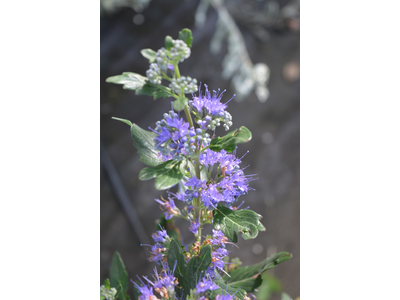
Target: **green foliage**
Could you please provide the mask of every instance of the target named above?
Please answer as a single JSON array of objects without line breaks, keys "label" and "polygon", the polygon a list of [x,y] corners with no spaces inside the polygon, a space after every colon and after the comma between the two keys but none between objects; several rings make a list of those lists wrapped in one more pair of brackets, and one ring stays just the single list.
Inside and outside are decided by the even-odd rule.
[{"label": "green foliage", "polygon": [[242,267],[236,269],[229,273],[230,277],[224,275],[224,280],[229,280],[229,284],[235,287],[240,287],[248,292],[252,292],[261,285],[262,281],[260,274],[291,258],[290,254],[286,252],[282,252],[275,254],[259,263],[254,265]]},{"label": "green foliage", "polygon": [[146,58],[148,59],[150,64],[155,62],[156,60],[156,51],[146,48],[148,49],[143,49],[141,50],[141,54]]},{"label": "green foliage", "polygon": [[241,289],[233,287],[231,283],[227,284],[221,277],[217,272],[216,274],[216,279],[214,282],[221,288],[212,291],[211,290],[209,299],[215,299],[217,295],[223,295],[227,292],[231,294],[235,293],[236,291],[235,297],[236,297],[241,300],[246,296],[246,291],[243,289]]},{"label": "green foliage", "polygon": [[272,294],[276,294],[280,292],[282,288],[279,280],[274,276],[266,272],[262,274],[262,282],[261,286],[257,288],[258,292],[256,294],[257,299],[269,300],[272,295]]},{"label": "green foliage", "polygon": [[113,117],[112,118],[112,119],[120,121],[130,126],[132,126],[132,122],[129,120],[119,118]]},{"label": "green foliage", "polygon": [[187,273],[191,289],[197,288],[196,287],[196,286],[199,280],[199,278],[207,269],[210,264],[212,259],[211,254],[212,249],[210,245],[207,245],[201,249],[200,255],[196,257],[196,256],[191,258],[188,263],[187,269]]},{"label": "green foliage", "polygon": [[183,294],[185,299],[190,293],[190,289],[195,289],[199,279],[203,277],[205,272],[211,263],[212,258],[211,253],[212,249],[210,245],[203,246],[200,251],[200,254],[191,258],[187,263],[184,255],[181,250],[181,248],[177,242],[173,238],[169,245],[167,259],[171,270],[176,262],[176,266],[174,276],[178,278],[179,283],[179,287],[175,288],[178,294]]},{"label": "green foliage", "polygon": [[214,228],[221,231],[230,239],[236,243],[237,241],[237,233],[241,233],[244,239],[253,239],[257,236],[259,231],[265,231],[265,227],[260,223],[261,216],[253,211],[247,209],[239,210],[232,210],[222,205],[217,205],[217,208],[213,211],[214,219]]},{"label": "green foliage", "polygon": [[179,295],[182,294],[182,288],[185,299],[187,295],[190,288],[189,282],[187,276],[187,266],[185,257],[180,248],[179,244],[173,239],[172,240],[169,245],[168,249],[168,253],[167,257],[168,265],[172,267],[169,268],[172,269],[176,262],[176,266],[174,275],[178,280],[179,284],[180,285],[176,287],[176,291]]},{"label": "green foliage", "polygon": [[155,166],[159,165],[162,161],[158,156],[158,152],[155,148],[155,144],[154,140],[157,135],[153,132],[143,129],[136,124],[132,124],[131,129],[131,134],[134,141],[134,145],[138,152],[140,156],[140,160],[144,163],[151,166]]},{"label": "green foliage", "polygon": [[[227,288],[230,295],[234,292],[238,291],[236,295],[239,299],[243,299],[246,293],[250,293],[255,291],[262,283],[262,273],[291,258],[290,254],[286,252],[282,252],[272,256],[257,264],[251,266],[241,267],[234,270],[230,272],[228,276],[221,277],[216,273],[217,280],[214,282],[221,288],[211,292],[211,299],[213,299],[219,294],[223,294]],[[265,300],[268,298],[258,298]]]},{"label": "green foliage", "polygon": [[179,39],[183,41],[187,44],[188,47],[191,47],[192,45],[192,39],[193,41],[192,33],[190,29],[185,28],[179,32]]},{"label": "green foliage", "polygon": [[174,95],[173,91],[169,88],[162,85],[154,84],[151,83],[147,81],[142,87],[136,90],[136,95],[144,95],[153,96],[154,99],[160,98],[173,97]]},{"label": "green foliage", "polygon": [[106,82],[118,84],[123,84],[123,89],[135,90],[139,89],[143,87],[147,81],[147,78],[143,76],[136,73],[129,72],[125,72],[121,75],[118,75],[106,78]]},{"label": "green foliage", "polygon": [[173,40],[171,36],[166,36],[165,41],[165,47],[168,51],[169,50],[173,47]]},{"label": "green foliage", "polygon": [[180,161],[169,160],[158,165],[154,167],[149,167],[142,169],[139,175],[139,180],[149,180],[155,178],[155,188],[158,190],[164,190],[169,188],[177,184],[183,177],[183,171],[186,164],[186,160]]},{"label": "green foliage", "polygon": [[174,110],[178,111],[182,111],[185,107],[187,104],[189,100],[185,97],[181,97],[179,98],[173,102],[173,106]]},{"label": "green foliage", "polygon": [[129,296],[127,295],[128,285],[128,275],[125,268],[124,264],[120,255],[117,251],[114,255],[113,257],[110,269],[110,283],[111,287],[113,287],[117,289],[117,298],[124,300],[128,300]]},{"label": "green foliage", "polygon": [[214,151],[220,151],[223,149],[227,151],[228,152],[232,152],[236,149],[236,145],[238,144],[247,142],[251,140],[252,136],[251,132],[244,126],[241,126],[240,128],[230,132],[224,136],[222,137],[217,137],[211,140],[209,148]]},{"label": "green foliage", "polygon": [[[107,78],[106,82],[118,84],[123,84],[123,89],[135,90],[137,95],[144,95],[153,96],[154,99],[161,98],[172,97],[176,97],[171,89],[162,85],[154,84],[150,83],[147,78],[141,75],[135,73],[129,72],[125,72],[121,75],[118,75]],[[151,57],[151,52],[147,51],[142,55],[147,55],[147,57]],[[149,49],[143,49],[146,50],[153,50]]]}]

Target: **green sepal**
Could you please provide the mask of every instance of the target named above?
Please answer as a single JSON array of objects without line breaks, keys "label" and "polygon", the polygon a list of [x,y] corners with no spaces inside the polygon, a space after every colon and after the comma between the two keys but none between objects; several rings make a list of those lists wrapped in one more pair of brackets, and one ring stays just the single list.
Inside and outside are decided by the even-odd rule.
[{"label": "green sepal", "polygon": [[168,36],[165,37],[165,47],[168,51],[169,50],[173,47],[173,41],[172,37],[168,35]]},{"label": "green sepal", "polygon": [[251,132],[245,126],[241,126],[240,128],[230,132],[224,136],[222,137],[217,137],[211,140],[209,148],[214,151],[220,151],[223,149],[227,151],[228,152],[232,152],[236,149],[236,145],[238,144],[247,142],[251,140],[252,136]]},{"label": "green sepal", "polygon": [[123,89],[136,90],[140,89],[144,86],[148,79],[145,77],[139,74],[130,72],[124,72],[123,74],[109,77],[106,80],[106,82],[118,84],[123,84]]},{"label": "green sepal", "polygon": [[143,55],[142,56],[148,59],[150,64],[156,62],[156,52],[153,50],[148,48],[147,49],[143,49],[139,52]]},{"label": "green sepal", "polygon": [[193,39],[191,30],[187,28],[185,28],[179,32],[179,39],[183,41],[187,44],[188,47],[191,47],[192,45],[192,41]]},{"label": "green sepal", "polygon": [[265,231],[265,227],[260,223],[261,216],[253,211],[247,209],[237,210],[232,210],[225,206],[221,205],[217,205],[217,208],[213,211],[214,221],[214,228],[221,231],[230,239],[235,243],[237,242],[237,234],[241,232],[243,239],[253,239],[257,236],[259,231]]},{"label": "green sepal", "polygon": [[134,146],[138,151],[141,161],[146,164],[152,166],[156,166],[162,163],[162,159],[158,156],[159,152],[155,148],[155,144],[154,140],[157,134],[151,131],[145,130],[135,124],[132,124],[131,129],[131,135],[134,141]]},{"label": "green sepal", "polygon": [[182,97],[178,99],[173,102],[173,106],[174,110],[179,111],[185,110],[184,109],[188,102],[189,101],[188,98],[184,97]]}]

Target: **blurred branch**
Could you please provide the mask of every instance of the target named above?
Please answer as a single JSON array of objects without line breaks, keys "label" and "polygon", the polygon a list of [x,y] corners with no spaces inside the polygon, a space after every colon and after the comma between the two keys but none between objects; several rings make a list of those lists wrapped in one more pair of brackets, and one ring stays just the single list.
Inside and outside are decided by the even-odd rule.
[{"label": "blurred branch", "polygon": [[252,90],[255,90],[257,96],[260,102],[265,102],[268,98],[269,92],[266,86],[268,81],[270,72],[268,67],[265,63],[260,63],[253,65],[246,48],[244,40],[242,35],[234,20],[224,5],[222,0],[202,0],[199,5],[195,15],[196,26],[200,26],[204,24],[205,20],[205,14],[210,3],[218,13],[218,19],[216,31],[210,44],[210,49],[211,53],[216,54],[220,52],[223,41],[226,37],[228,45],[228,52],[224,58],[222,64],[222,76],[225,80],[231,78],[232,84],[236,92],[235,100],[239,101],[243,101],[245,97],[249,95]]},{"label": "blurred branch", "polygon": [[101,143],[101,163],[110,181],[112,188],[126,215],[141,244],[148,244],[149,242],[145,231],[143,226],[127,193],[110,157],[109,156],[102,142]]}]

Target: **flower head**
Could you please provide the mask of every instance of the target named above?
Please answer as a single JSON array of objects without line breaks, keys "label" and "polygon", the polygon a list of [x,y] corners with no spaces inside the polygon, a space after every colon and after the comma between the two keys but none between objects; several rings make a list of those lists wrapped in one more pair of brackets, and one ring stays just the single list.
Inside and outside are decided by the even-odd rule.
[{"label": "flower head", "polygon": [[208,129],[215,130],[216,126],[220,126],[220,122],[225,122],[224,127],[227,131],[231,125],[232,127],[232,118],[230,114],[225,110],[227,108],[227,104],[221,102],[221,99],[225,90],[219,94],[220,90],[215,91],[211,94],[208,89],[208,85],[205,85],[206,89],[203,95],[200,85],[199,92],[198,96],[193,95],[193,100],[189,101],[189,106],[192,111],[197,117],[197,123],[204,129]]},{"label": "flower head", "polygon": [[219,288],[219,286],[214,283],[210,277],[204,276],[201,282],[199,278],[199,280],[198,284],[196,286],[196,290],[198,293],[202,293],[207,291],[208,290],[214,290]]}]

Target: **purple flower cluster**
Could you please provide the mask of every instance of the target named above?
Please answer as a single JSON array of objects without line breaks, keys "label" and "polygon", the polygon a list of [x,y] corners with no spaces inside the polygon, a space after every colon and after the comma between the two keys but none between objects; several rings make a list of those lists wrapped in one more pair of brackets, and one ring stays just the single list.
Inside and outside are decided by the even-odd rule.
[{"label": "purple flower cluster", "polygon": [[248,192],[249,189],[248,184],[250,180],[250,176],[246,176],[243,171],[239,166],[241,159],[236,158],[234,154],[230,154],[223,150],[217,152],[207,149],[199,156],[199,161],[204,167],[211,168],[215,165],[217,165],[219,172],[217,177],[207,183],[205,180],[201,180],[194,177],[186,180],[185,185],[187,189],[185,192],[185,199],[188,204],[201,195],[202,202],[206,207],[211,208],[215,207],[218,202],[225,202],[229,205],[234,202],[237,201],[238,197]]},{"label": "purple flower cluster", "polygon": [[196,287],[196,289],[197,293],[201,293],[205,292],[209,290],[214,290],[219,288],[219,286],[214,283],[212,279],[208,276],[206,276],[200,281],[200,278],[199,281]]},{"label": "purple flower cluster", "polygon": [[193,95],[193,100],[189,101],[189,106],[191,110],[196,117],[196,121],[202,129],[210,129],[214,131],[217,126],[220,126],[220,122],[225,122],[224,127],[227,131],[231,125],[232,127],[232,116],[226,111],[227,105],[226,103],[221,103],[221,99],[225,90],[219,94],[219,90],[215,91],[211,94],[208,89],[208,85],[205,85],[206,89],[203,96],[200,85],[199,90],[199,95],[197,96]]},{"label": "purple flower cluster", "polygon": [[166,253],[167,249],[164,245],[169,242],[170,239],[165,229],[161,229],[161,230],[156,232],[152,234],[152,237],[156,244],[152,245],[141,244],[141,246],[147,246],[151,247],[151,256],[148,261],[154,262],[158,262],[156,263],[162,262],[162,260],[166,257]]},{"label": "purple flower cluster", "polygon": [[197,148],[208,146],[210,141],[210,135],[200,128],[195,129],[194,127],[189,128],[189,123],[184,121],[183,118],[179,118],[178,114],[171,110],[168,114],[164,114],[164,119],[156,122],[156,128],[151,130],[157,134],[155,139],[156,149],[160,152],[160,156],[164,161],[172,159],[179,160],[184,156],[189,157],[194,155]]},{"label": "purple flower cluster", "polygon": [[[208,149],[211,140],[207,130],[215,130],[223,121],[226,131],[232,125],[231,116],[226,110],[227,104],[221,102],[223,93],[216,92],[210,93],[207,86],[203,95],[200,88],[198,96],[193,96],[193,100],[189,102],[189,108],[196,118],[196,122],[200,128],[190,127],[189,123],[172,110],[160,121],[156,122],[155,133],[155,145],[163,161],[188,159],[188,173],[184,174],[183,180],[179,185],[179,189],[177,193],[168,192],[168,200],[162,199],[156,199],[164,213],[165,219],[170,219],[174,216],[182,217],[190,222],[189,230],[196,235],[196,241],[191,249],[186,245],[185,257],[188,262],[193,255],[198,255],[202,245],[211,244],[211,263],[206,271],[199,276],[194,296],[200,300],[206,300],[210,291],[220,288],[215,282],[227,263],[226,258],[230,252],[225,248],[228,238],[219,230],[213,230],[213,235],[208,237],[205,242],[201,244],[200,228],[205,224],[210,223],[212,217],[211,210],[222,203],[230,207],[242,195],[248,192],[252,176],[246,176],[240,166],[242,158],[237,158],[235,154],[222,150],[218,152]],[[150,246],[152,255],[149,260],[157,263],[163,267],[163,271],[159,275],[155,269],[154,279],[151,280],[144,276],[145,282],[141,281],[142,285],[134,284],[141,294],[139,300],[149,300],[177,298],[175,287],[180,285],[174,275],[176,263],[173,270],[169,270],[166,257],[170,240],[165,229],[161,229],[152,235],[156,245]],[[216,297],[217,300],[229,300],[234,299],[236,293],[226,290]],[[175,199],[184,202],[188,205],[181,211],[175,204]],[[196,199],[200,199],[203,205],[198,208]],[[194,174],[200,170],[200,178]],[[195,164],[199,169],[194,170]]]},{"label": "purple flower cluster", "polygon": [[185,149],[184,145],[190,138],[190,137],[195,135],[194,129],[192,127],[189,131],[189,123],[183,121],[183,118],[179,118],[178,114],[171,110],[168,114],[164,114],[164,119],[156,122],[156,128],[152,131],[158,134],[155,139],[156,149],[160,151],[160,155],[164,161],[172,159],[178,159],[181,153],[184,155],[188,155],[192,154],[196,147],[194,144],[195,140],[193,140],[193,147],[189,147]]},{"label": "purple flower cluster", "polygon": [[156,202],[160,203],[160,206],[164,212],[165,219],[167,220],[171,219],[174,215],[179,215],[180,211],[179,210],[176,206],[174,200],[170,198],[169,199],[168,201],[162,198],[163,201],[159,200],[160,199],[155,199]]},{"label": "purple flower cluster", "polygon": [[216,269],[224,272],[224,265],[227,263],[224,261],[224,257],[228,256],[229,252],[225,248],[225,244],[227,240],[227,237],[219,230],[214,230],[213,228],[213,235],[211,239],[209,239],[210,242],[213,248],[212,252],[211,253],[212,258],[212,262],[210,266],[208,268],[206,272],[210,277],[210,278],[214,278]]},{"label": "purple flower cluster", "polygon": [[[178,283],[177,279],[174,275],[176,264],[172,270],[168,270],[168,265],[163,263],[163,271],[159,275],[156,268],[154,268],[153,281],[144,276],[143,277],[148,283],[144,283],[138,276],[138,278],[142,285],[140,285],[132,281],[135,286],[141,294],[141,296],[139,296],[139,300],[159,300],[154,294],[159,294],[162,299],[169,299],[173,294],[176,299],[175,291],[175,287]],[[154,292],[152,291],[154,287]]]}]

